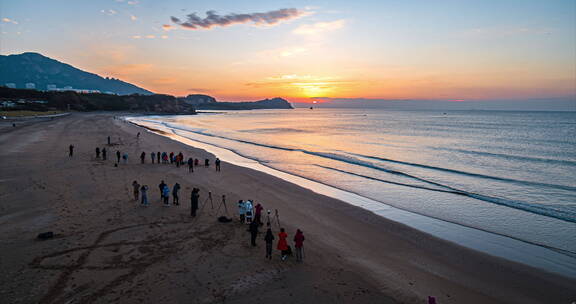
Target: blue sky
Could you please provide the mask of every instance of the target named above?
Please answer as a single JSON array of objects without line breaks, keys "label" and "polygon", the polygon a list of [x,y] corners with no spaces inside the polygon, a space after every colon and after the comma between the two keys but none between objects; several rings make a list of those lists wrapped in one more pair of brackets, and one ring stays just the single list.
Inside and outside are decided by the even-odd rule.
[{"label": "blue sky", "polygon": [[[277,96],[301,99],[316,97],[349,98],[414,98],[459,99],[573,97],[576,93],[576,1],[260,1],[172,1],[126,0],[74,1],[63,0],[47,1],[2,1],[0,9],[1,26],[0,53],[9,54],[34,51],[98,74],[120,78],[157,92],[181,95],[202,92],[230,100]],[[221,15],[265,13],[289,8],[298,9],[298,16],[265,25],[249,22],[191,30],[170,21],[172,16],[186,21],[186,15],[194,12],[202,19],[210,9]]]}]

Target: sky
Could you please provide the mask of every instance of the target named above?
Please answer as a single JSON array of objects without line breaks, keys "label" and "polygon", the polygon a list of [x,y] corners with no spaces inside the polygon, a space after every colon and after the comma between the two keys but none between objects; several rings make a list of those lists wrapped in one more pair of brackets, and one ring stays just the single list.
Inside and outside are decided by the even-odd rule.
[{"label": "sky", "polygon": [[469,0],[405,1],[395,0],[265,1],[97,0],[89,1],[67,0],[0,0],[0,55],[36,52],[93,73],[122,79],[152,91],[180,96],[197,93],[213,95],[220,100],[251,100],[280,96],[292,101],[343,99],[411,99],[470,100],[556,98],[576,99],[576,0],[531,1],[527,0]]}]

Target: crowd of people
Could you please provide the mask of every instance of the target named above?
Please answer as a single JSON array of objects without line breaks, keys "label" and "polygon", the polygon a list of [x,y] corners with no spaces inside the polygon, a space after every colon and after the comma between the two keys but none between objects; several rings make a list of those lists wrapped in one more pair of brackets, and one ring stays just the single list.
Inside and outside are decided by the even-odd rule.
[{"label": "crowd of people", "polygon": [[[260,203],[254,204],[253,200],[238,201],[238,223],[249,225],[248,231],[250,232],[250,244],[256,247],[260,228],[264,225],[262,218],[262,212],[264,208]],[[194,172],[194,167],[198,167],[200,163],[200,159],[189,157],[186,161],[182,151],[177,154],[173,152],[149,152],[150,158],[152,164],[174,164],[178,167],[183,166],[187,163],[189,172]],[[170,206],[170,195],[172,195],[172,205],[176,206],[180,205],[179,196],[181,187],[179,183],[175,183],[171,188],[162,180],[158,186],[161,204],[166,207]],[[289,256],[293,254],[292,248],[288,243],[288,235],[285,229],[281,227],[278,215],[278,209],[275,215],[279,231],[277,235],[277,244],[276,249],[280,251],[281,260],[284,261]],[[132,182],[133,196],[135,201],[139,201],[142,206],[146,207],[150,205],[148,194],[149,187],[135,180]],[[276,238],[272,230],[272,223],[270,215],[269,209],[266,224],[266,230],[263,240],[265,244],[267,259],[272,259],[272,253],[273,243]],[[296,261],[303,262],[303,245],[305,238],[303,232],[297,228],[293,240],[295,251]],[[200,189],[193,188],[190,195],[190,216],[196,217],[200,206]],[[95,147],[95,153],[96,159],[107,160],[107,151],[105,147]],[[122,160],[124,164],[128,164],[128,154],[117,150],[116,153],[116,167]],[[217,157],[214,162],[216,171],[221,172],[221,160]],[[140,163],[145,165],[147,153],[143,151],[140,155]],[[74,151],[74,145],[69,145],[69,157],[73,157]],[[210,159],[204,159],[204,167],[210,167]],[[205,206],[209,199],[213,209],[211,193],[209,193],[208,198],[204,202]],[[226,212],[227,211],[223,195],[223,202]],[[110,147],[110,135],[107,140]],[[140,137],[138,133],[137,141]]]}]

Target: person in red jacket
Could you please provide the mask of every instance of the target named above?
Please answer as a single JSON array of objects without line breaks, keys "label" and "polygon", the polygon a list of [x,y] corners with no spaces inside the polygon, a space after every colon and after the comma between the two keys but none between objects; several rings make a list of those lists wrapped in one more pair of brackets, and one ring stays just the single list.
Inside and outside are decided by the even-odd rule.
[{"label": "person in red jacket", "polygon": [[277,249],[281,251],[281,256],[282,260],[285,260],[288,254],[288,249],[287,238],[288,236],[284,229],[285,228],[281,228],[280,232],[278,235],[279,239],[277,247]]},{"label": "person in red jacket", "polygon": [[302,231],[298,229],[297,230],[294,239],[296,254],[296,260],[300,262],[304,261],[303,260],[303,243],[305,239],[305,238]]},{"label": "person in red jacket", "polygon": [[255,220],[261,227],[263,224],[261,220],[261,213],[263,209],[263,207],[258,203],[255,207]]}]

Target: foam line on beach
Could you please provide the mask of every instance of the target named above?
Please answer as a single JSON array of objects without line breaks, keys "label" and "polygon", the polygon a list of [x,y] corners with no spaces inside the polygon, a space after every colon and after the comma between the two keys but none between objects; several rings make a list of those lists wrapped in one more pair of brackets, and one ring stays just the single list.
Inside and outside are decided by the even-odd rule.
[{"label": "foam line on beach", "polygon": [[[576,258],[567,254],[539,245],[446,221],[403,210],[375,200],[296,175],[287,173],[264,165],[256,160],[246,158],[228,149],[182,136],[172,132],[172,134],[165,136],[190,146],[202,149],[217,156],[223,161],[262,172],[295,184],[313,191],[370,211],[387,219],[404,224],[415,229],[434,236],[483,253],[520,263],[572,278],[576,278]],[[159,129],[165,132],[170,133],[170,128],[157,121],[147,121],[155,125],[155,129]],[[129,119],[139,126],[143,121],[139,122],[139,117]]]}]

